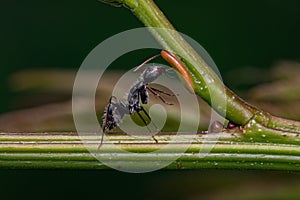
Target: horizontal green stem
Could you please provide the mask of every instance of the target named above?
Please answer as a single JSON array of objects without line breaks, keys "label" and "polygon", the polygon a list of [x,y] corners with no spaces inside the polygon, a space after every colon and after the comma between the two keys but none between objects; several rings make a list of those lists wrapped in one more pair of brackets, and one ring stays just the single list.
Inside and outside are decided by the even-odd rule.
[{"label": "horizontal green stem", "polygon": [[[252,143],[251,140],[246,140],[238,133],[224,133],[215,134],[217,137],[214,145],[209,154],[201,153],[201,150],[206,141],[205,135],[187,135],[177,136],[177,142],[174,143],[175,135],[159,135],[155,137],[160,141],[156,143],[149,137],[143,137],[135,138],[124,135],[109,135],[102,148],[101,153],[96,156],[101,156],[101,161],[109,161],[113,158],[118,158],[117,162],[140,169],[147,168],[157,161],[170,160],[177,154],[181,157],[171,163],[166,169],[206,169],[210,168],[231,169],[268,169],[277,170],[300,171],[300,150],[299,146],[300,142],[296,144],[289,144],[289,141],[281,140],[281,143],[274,144],[270,142]],[[2,133],[0,143],[0,168],[51,169],[107,169],[109,168],[95,158],[95,151],[99,143],[99,137],[92,135],[79,138],[76,134],[64,133],[49,134],[37,133],[34,134],[30,133],[16,134]],[[144,152],[154,151],[163,147],[170,142],[173,142],[172,147],[168,151],[145,156]],[[113,148],[115,145],[127,151],[127,153],[114,152]],[[188,149],[183,153],[173,153],[182,151],[190,143],[191,143]],[[137,152],[134,154],[129,152]]]}]

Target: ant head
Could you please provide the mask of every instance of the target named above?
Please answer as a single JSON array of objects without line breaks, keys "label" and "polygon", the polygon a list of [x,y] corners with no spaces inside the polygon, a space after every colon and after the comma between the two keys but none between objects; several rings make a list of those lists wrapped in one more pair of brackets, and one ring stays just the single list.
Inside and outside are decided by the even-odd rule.
[{"label": "ant head", "polygon": [[160,54],[156,55],[148,59],[134,69],[133,71],[136,72],[138,71],[144,67],[145,67],[145,64],[149,63],[151,61],[160,56]]},{"label": "ant head", "polygon": [[[134,69],[133,71],[136,72],[140,70],[144,69],[144,70],[141,76],[142,81],[146,84],[151,82],[158,78],[162,73],[166,73],[166,75],[172,78],[175,76],[167,72],[172,72],[175,70],[171,69],[167,69],[157,64],[150,66],[149,65],[147,66],[146,64],[158,57],[162,55],[163,54],[158,54],[148,59]],[[166,51],[161,51],[164,52]]]},{"label": "ant head", "polygon": [[142,74],[142,78],[145,83],[149,83],[152,82],[160,76],[161,74],[166,72],[165,68],[161,66],[157,65],[152,65],[154,66],[151,66],[145,69],[143,73]]}]

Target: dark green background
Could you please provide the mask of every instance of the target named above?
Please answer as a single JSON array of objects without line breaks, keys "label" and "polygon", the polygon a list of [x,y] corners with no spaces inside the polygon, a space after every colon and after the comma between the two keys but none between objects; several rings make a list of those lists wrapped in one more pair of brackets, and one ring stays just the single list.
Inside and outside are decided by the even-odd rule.
[{"label": "dark green background", "polygon": [[[1,96],[0,113],[16,109],[9,103],[17,96],[10,91],[8,83],[10,75],[22,69],[39,68],[67,68],[78,69],[85,56],[99,43],[109,37],[122,31],[143,26],[131,12],[123,8],[116,8],[100,3],[95,0],[55,0],[49,1],[25,0],[6,0],[0,2],[1,42],[0,76],[1,82],[0,86]],[[296,0],[203,0],[199,1],[169,0],[157,1],[157,3],[178,30],[194,38],[211,54],[222,74],[231,69],[252,65],[257,67],[267,68],[279,60],[300,60],[300,1]],[[4,197],[18,197],[32,192],[28,197],[41,199],[48,198],[52,199],[56,198],[63,199],[62,195],[66,192],[73,197],[85,197],[97,199],[101,197],[101,190],[105,190],[105,196],[119,197],[121,198],[138,196],[148,200],[163,193],[164,189],[174,198],[181,199],[185,196],[204,193],[209,194],[217,191],[232,184],[237,186],[243,184],[251,177],[252,182],[268,180],[272,183],[283,180],[279,177],[290,178],[296,178],[300,174],[239,172],[225,171],[204,171],[192,172],[176,171],[168,172],[162,171],[149,174],[133,175],[110,171],[99,172],[87,171],[5,171],[0,172],[1,180],[1,194],[5,193]],[[134,66],[138,63],[133,56],[126,60],[127,66]],[[230,80],[224,81],[230,86]],[[48,195],[54,191],[56,195]],[[183,175],[188,178],[183,179]],[[98,198],[94,196],[99,194]]]},{"label": "dark green background", "polygon": [[[129,10],[122,8],[117,8],[92,0],[87,1],[79,0],[44,1],[30,0],[24,1],[12,0],[10,1],[1,1],[0,5],[1,35],[1,57],[0,62],[1,96],[0,113],[15,109],[10,103],[13,98],[18,98],[12,94],[7,84],[10,74],[22,69],[37,68],[67,68],[78,69],[85,56],[97,45],[110,36],[129,29],[143,26]],[[223,74],[230,69],[247,66],[268,67],[278,60],[300,60],[300,0],[253,0],[249,1],[231,0],[173,1],[156,1],[166,15],[178,30],[192,37],[202,45],[210,54]],[[128,66],[134,66],[139,62],[133,56],[124,61]],[[230,86],[230,81],[224,77],[226,84]]]}]

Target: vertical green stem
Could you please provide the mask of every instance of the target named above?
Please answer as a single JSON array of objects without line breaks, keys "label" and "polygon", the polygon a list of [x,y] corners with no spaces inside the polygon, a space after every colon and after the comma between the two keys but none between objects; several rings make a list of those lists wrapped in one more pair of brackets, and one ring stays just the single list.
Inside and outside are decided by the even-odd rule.
[{"label": "vertical green stem", "polygon": [[193,78],[194,89],[196,94],[202,98],[207,102],[220,114],[236,124],[246,126],[249,122],[254,120],[269,129],[281,129],[285,131],[300,132],[300,123],[292,121],[287,122],[283,119],[274,117],[268,113],[262,111],[249,104],[236,95],[230,90],[228,89],[214,72],[197,53],[181,36],[174,28],[152,0],[103,0],[103,2],[117,4],[122,4],[130,9],[144,24],[150,31],[156,39],[166,51],[172,52],[180,57]]}]

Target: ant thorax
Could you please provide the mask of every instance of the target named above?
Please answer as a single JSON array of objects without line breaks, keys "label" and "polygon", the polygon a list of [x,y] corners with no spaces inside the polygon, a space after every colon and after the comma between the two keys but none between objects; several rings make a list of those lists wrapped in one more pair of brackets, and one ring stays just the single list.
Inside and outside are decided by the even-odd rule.
[{"label": "ant thorax", "polygon": [[129,114],[133,114],[135,112],[139,111],[141,108],[140,101],[140,97],[143,104],[147,103],[148,99],[148,94],[146,90],[146,86],[143,81],[138,81],[140,82],[135,83],[131,88],[128,95],[128,100]]}]

